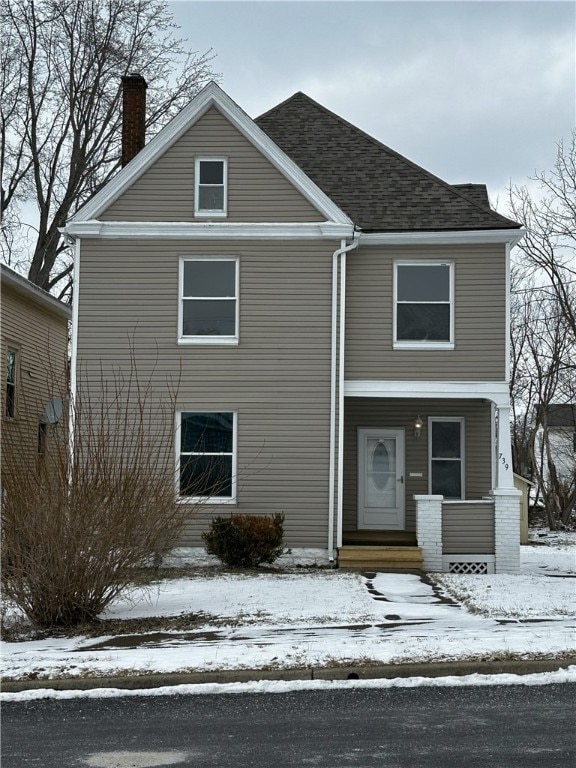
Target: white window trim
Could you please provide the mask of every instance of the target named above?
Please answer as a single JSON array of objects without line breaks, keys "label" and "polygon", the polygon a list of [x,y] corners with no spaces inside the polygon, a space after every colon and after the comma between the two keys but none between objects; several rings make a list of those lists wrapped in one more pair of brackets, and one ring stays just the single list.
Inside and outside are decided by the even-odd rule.
[{"label": "white window trim", "polygon": [[[239,275],[240,269],[239,258],[235,256],[222,256],[218,255],[200,256],[181,256],[179,263],[178,311],[178,345],[239,345]],[[236,304],[235,319],[235,328],[236,332],[234,335],[210,336],[201,335],[195,336],[187,336],[183,335],[183,318],[184,264],[191,261],[231,261],[235,262],[235,299]]]},{"label": "white window trim", "polygon": [[[176,503],[181,504],[231,505],[237,505],[237,450],[238,446],[237,411],[227,408],[203,408],[191,407],[189,408],[182,408],[176,412],[175,446],[176,450],[176,475],[175,479],[176,495]],[[232,413],[233,417],[232,471],[232,495],[228,498],[209,496],[180,496],[181,425],[182,413]],[[230,455],[223,454],[208,454],[210,455]]]},{"label": "white window trim", "polygon": [[464,417],[445,416],[428,417],[428,493],[432,495],[432,427],[434,422],[460,422],[460,439],[461,453],[460,457],[461,473],[461,499],[446,499],[446,501],[463,501],[466,499],[465,478],[465,421]]},{"label": "white window trim", "polygon": [[[413,259],[415,260],[395,260],[393,266],[393,349],[402,349],[407,350],[411,349],[428,350],[452,350],[456,347],[454,341],[455,335],[455,322],[454,318],[455,314],[454,293],[454,262],[442,260]],[[450,341],[409,341],[397,339],[397,266],[449,266],[449,274],[450,334]],[[429,302],[435,304],[441,302]]]},{"label": "white window trim", "polygon": [[[194,209],[195,217],[202,218],[223,218],[227,217],[228,183],[228,158],[225,156],[197,156],[195,159],[194,184]],[[199,209],[199,202],[200,172],[200,163],[206,161],[219,162],[223,162],[223,186],[224,190],[223,199],[223,209]],[[218,187],[221,185],[213,185]]]}]

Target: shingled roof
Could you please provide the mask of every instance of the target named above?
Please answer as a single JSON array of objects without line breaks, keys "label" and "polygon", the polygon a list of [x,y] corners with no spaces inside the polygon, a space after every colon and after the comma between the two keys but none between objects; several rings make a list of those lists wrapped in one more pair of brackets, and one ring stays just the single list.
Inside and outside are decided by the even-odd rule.
[{"label": "shingled roof", "polygon": [[484,185],[459,185],[451,186],[320,105],[301,91],[255,120],[256,124],[364,231],[433,231],[519,228],[519,224],[490,210]]}]

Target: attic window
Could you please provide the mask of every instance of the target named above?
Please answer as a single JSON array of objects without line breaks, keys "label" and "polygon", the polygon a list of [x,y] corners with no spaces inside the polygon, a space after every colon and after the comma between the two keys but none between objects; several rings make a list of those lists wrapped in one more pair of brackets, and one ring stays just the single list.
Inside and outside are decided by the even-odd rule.
[{"label": "attic window", "polygon": [[195,162],[195,216],[211,217],[223,217],[227,215],[227,158],[219,157],[198,157]]}]

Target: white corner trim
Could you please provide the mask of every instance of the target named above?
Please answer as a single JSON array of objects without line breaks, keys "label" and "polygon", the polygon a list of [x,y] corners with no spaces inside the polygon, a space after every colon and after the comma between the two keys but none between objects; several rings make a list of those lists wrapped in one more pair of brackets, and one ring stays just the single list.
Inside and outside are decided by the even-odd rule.
[{"label": "white corner trim", "polygon": [[345,382],[344,394],[349,397],[423,398],[448,399],[488,399],[501,406],[509,406],[509,391],[507,382],[473,381],[413,381],[349,380]]},{"label": "white corner trim", "polygon": [[183,110],[178,114],[99,192],[90,200],[70,219],[70,223],[83,220],[96,218],[134,183],[171,146],[198,120],[213,106],[217,107],[222,113],[311,203],[329,219],[341,223],[352,223],[349,218],[253,121],[216,83],[211,82],[197,94]]},{"label": "white corner trim", "polygon": [[361,233],[360,238],[360,246],[365,245],[433,245],[507,243],[514,245],[523,237],[526,231],[525,229],[501,229],[495,230],[443,231],[385,232],[377,232]]},{"label": "white corner trim", "polygon": [[203,240],[212,238],[222,240],[263,239],[336,239],[350,238],[354,235],[351,225],[331,222],[297,223],[243,223],[213,222],[126,222],[89,220],[89,221],[71,221],[63,230],[68,236],[88,238],[125,239],[148,238]]}]

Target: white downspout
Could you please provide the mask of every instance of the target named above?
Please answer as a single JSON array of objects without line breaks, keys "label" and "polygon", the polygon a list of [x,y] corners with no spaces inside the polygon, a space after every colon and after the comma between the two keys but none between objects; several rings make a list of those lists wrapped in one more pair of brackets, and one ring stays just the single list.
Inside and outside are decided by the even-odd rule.
[{"label": "white downspout", "polygon": [[74,266],[73,273],[72,306],[71,350],[70,371],[70,396],[68,422],[69,432],[69,455],[70,459],[69,470],[70,474],[74,465],[75,435],[75,430],[77,399],[77,359],[78,337],[79,301],[80,246],[80,238],[74,241]]},{"label": "white downspout", "polygon": [[[358,246],[359,233],[353,232],[353,243],[347,245],[345,238],[341,242],[341,246],[333,253],[332,272],[332,315],[330,409],[329,492],[328,551],[329,561],[334,563],[335,480],[336,432],[336,387],[337,375],[339,371],[339,414],[340,412],[338,443],[339,447],[338,464],[338,518],[339,522],[338,537],[338,546],[341,546],[341,527],[340,523],[342,503],[341,498],[341,476],[343,471],[341,455],[343,440],[343,422],[342,418],[344,369],[343,360],[344,343],[345,275],[345,254]],[[342,256],[342,264],[340,288],[340,367],[337,372],[338,328],[338,258]]]}]

